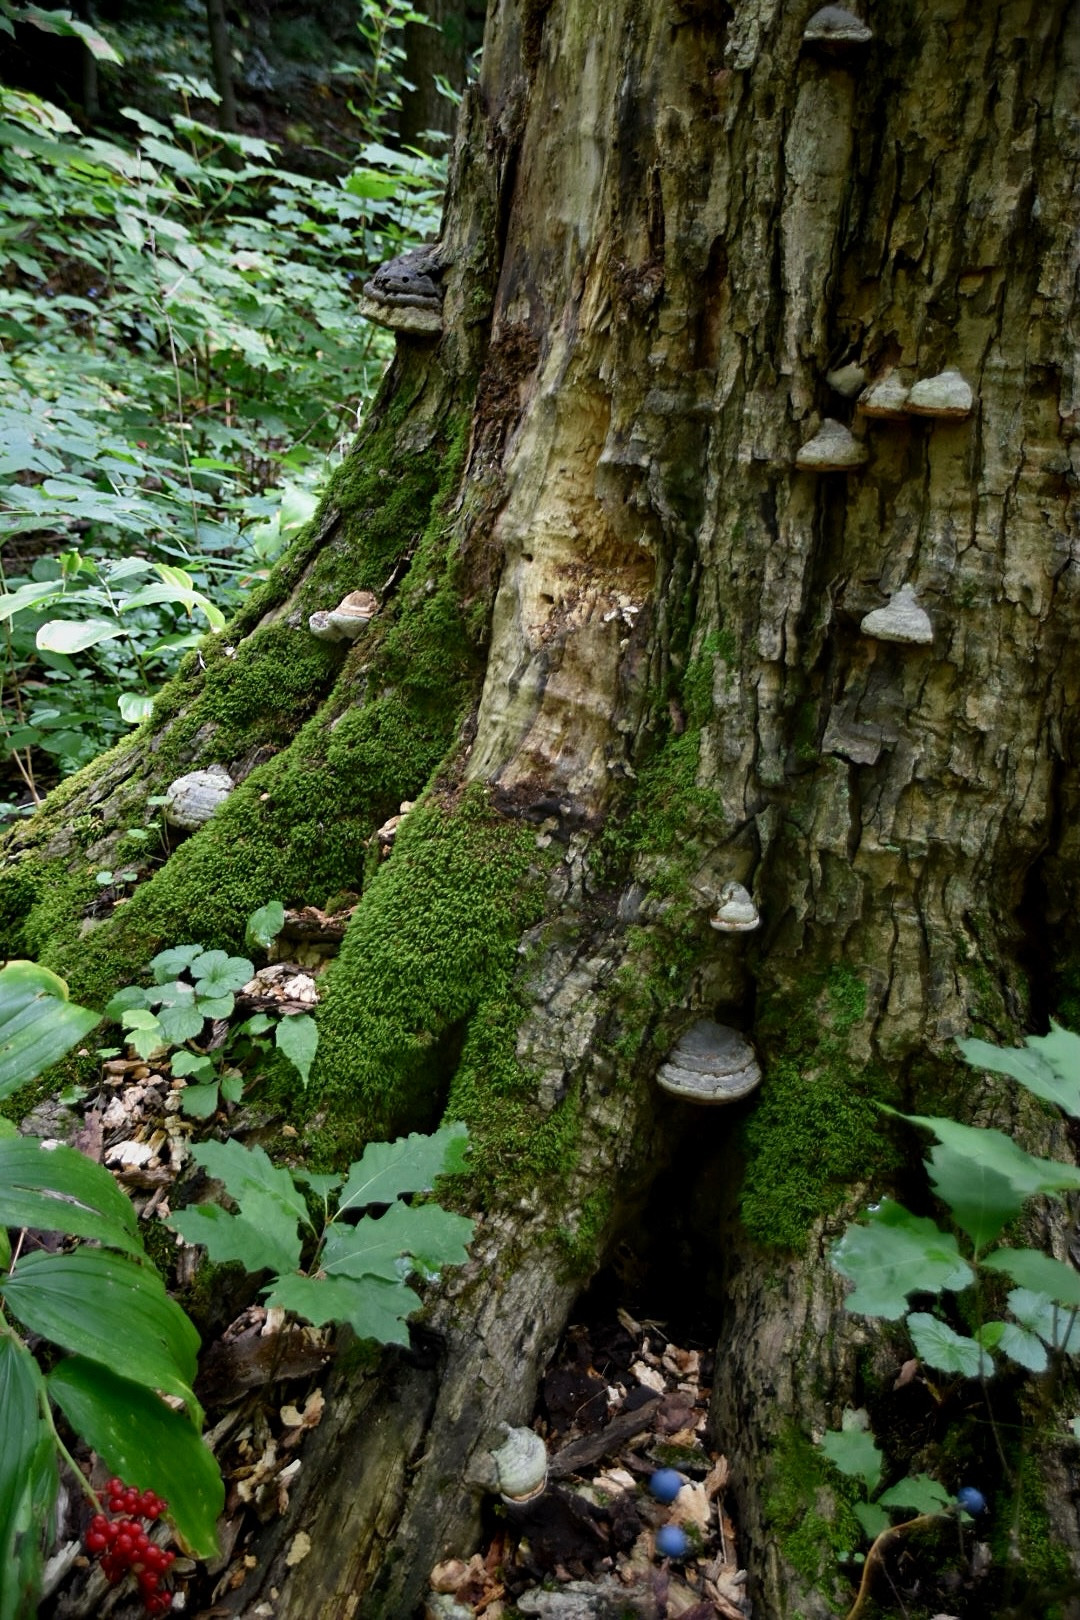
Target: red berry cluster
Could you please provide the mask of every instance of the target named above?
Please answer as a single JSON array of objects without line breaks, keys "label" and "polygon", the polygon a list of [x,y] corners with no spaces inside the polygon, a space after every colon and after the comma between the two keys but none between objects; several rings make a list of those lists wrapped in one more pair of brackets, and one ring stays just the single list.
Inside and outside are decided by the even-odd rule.
[{"label": "red berry cluster", "polygon": [[99,1513],[91,1520],[84,1538],[86,1552],[100,1558],[101,1568],[110,1584],[117,1584],[129,1570],[134,1574],[148,1615],[165,1615],[172,1607],[172,1593],[161,1590],[161,1579],[175,1560],[176,1554],[153,1543],[137,1517],[155,1522],[164,1512],[168,1504],[149,1489],[142,1493],[113,1477],[106,1486],[109,1514]]}]

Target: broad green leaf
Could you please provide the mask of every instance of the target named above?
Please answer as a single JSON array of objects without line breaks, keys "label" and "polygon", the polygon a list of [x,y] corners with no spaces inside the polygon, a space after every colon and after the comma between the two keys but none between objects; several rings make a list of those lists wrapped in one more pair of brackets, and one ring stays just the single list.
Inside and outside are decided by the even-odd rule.
[{"label": "broad green leaf", "polygon": [[191,986],[176,983],[163,998],[157,1017],[164,1037],[172,1045],[178,1045],[199,1035],[205,1022],[203,1010],[196,1003],[195,992]]},{"label": "broad green leaf", "polygon": [[108,1470],[139,1490],[152,1489],[168,1500],[168,1516],[195,1557],[208,1560],[217,1553],[216,1521],[224,1506],[224,1490],[216,1462],[190,1422],[147,1389],[90,1360],[75,1355],[59,1363],[47,1380],[49,1393],[78,1434],[98,1453]]},{"label": "broad green leaf", "polygon": [[1040,1193],[1047,1193],[1080,1187],[1080,1167],[1033,1157],[1020,1148],[1011,1137],[995,1130],[964,1125],[949,1118],[900,1114],[899,1116],[930,1131],[953,1152],[964,1155],[1002,1176],[1025,1198]]},{"label": "broad green leaf", "polygon": [[223,950],[214,950],[201,952],[189,966],[195,980],[199,997],[221,997],[239,990],[250,981],[254,973],[253,964],[247,959],[230,956]]},{"label": "broad green leaf", "polygon": [[214,631],[220,631],[225,625],[225,614],[200,592],[190,587],[162,583],[143,586],[120,604],[120,611],[160,604],[168,604],[184,607],[189,613],[196,608],[203,614]]},{"label": "broad green leaf", "polygon": [[241,1099],[244,1087],[244,1080],[242,1075],[238,1073],[231,1073],[223,1076],[220,1082],[220,1091],[223,1099],[231,1103],[238,1103]]},{"label": "broad green leaf", "polygon": [[890,1516],[876,1503],[861,1502],[852,1504],[852,1510],[868,1540],[873,1541],[891,1525]]},{"label": "broad green leaf", "polygon": [[977,1252],[996,1238],[1006,1222],[1020,1212],[1025,1199],[999,1171],[951,1147],[939,1144],[932,1148],[927,1161],[932,1184],[939,1197],[948,1205],[957,1224],[971,1239]]},{"label": "broad green leaf", "polygon": [[134,1008],[147,1008],[149,1004],[149,991],[133,985],[124,988],[111,997],[105,1008],[103,1017],[111,1021],[120,1022],[124,1012]]},{"label": "broad green leaf", "polygon": [[231,992],[223,996],[204,996],[201,992],[201,986],[197,986],[195,1004],[196,1008],[202,1017],[215,1020],[228,1019],[232,1014],[235,1005],[234,998]]},{"label": "broad green leaf", "polygon": [[42,1416],[43,1383],[34,1358],[11,1334],[0,1335],[0,1620],[28,1620],[37,1613],[42,1567],[42,1528],[49,1515],[57,1490],[55,1452],[51,1435]]},{"label": "broad green leaf", "polygon": [[992,1321],[983,1324],[975,1333],[976,1340],[984,1349],[991,1350],[999,1349],[1013,1360],[1033,1372],[1040,1373],[1046,1369],[1048,1359],[1044,1345],[1037,1336],[1017,1324],[1003,1321]]},{"label": "broad green leaf", "polygon": [[7,621],[16,613],[28,607],[40,607],[50,599],[60,600],[64,594],[63,586],[56,580],[28,583],[12,593],[0,595],[0,623]]},{"label": "broad green leaf", "polygon": [[122,719],[129,724],[138,724],[149,717],[153,708],[154,698],[150,694],[127,692],[120,695],[118,699],[118,706]]},{"label": "broad green leaf", "polygon": [[257,910],[249,917],[245,932],[245,942],[249,947],[257,949],[267,949],[280,932],[284,924],[285,911],[282,902],[278,900],[271,900],[264,906]]},{"label": "broad green leaf", "polygon": [[190,944],[171,948],[157,954],[150,962],[150,966],[156,984],[162,984],[177,978],[198,958],[205,954],[202,946]]},{"label": "broad green leaf", "polygon": [[1070,1306],[1080,1306],[1080,1274],[1071,1266],[1035,1249],[1008,1249],[1002,1248],[982,1257],[981,1264],[991,1270],[1002,1272],[1023,1288],[1046,1295],[1059,1303]]},{"label": "broad green leaf", "polygon": [[377,1340],[383,1343],[408,1344],[409,1338],[406,1318],[422,1306],[419,1297],[403,1284],[368,1275],[360,1279],[343,1276],[316,1278],[284,1275],[264,1291],[268,1305],[278,1305],[318,1325],[331,1321],[347,1323],[360,1338]]},{"label": "broad green leaf", "polygon": [[27,1254],[0,1287],[10,1309],[28,1330],[68,1350],[113,1367],[121,1361],[126,1377],[181,1398],[194,1416],[198,1409],[191,1388],[197,1368],[198,1334],[182,1310],[166,1293],[160,1277],[153,1268],[104,1251],[82,1247],[69,1254]]},{"label": "broad green leaf", "polygon": [[0,972],[0,1099],[33,1080],[59,1060],[100,1022],[100,1015],[69,1002],[65,982],[47,970],[27,961],[12,960]]},{"label": "broad green leaf", "polygon": [[899,1507],[912,1510],[921,1514],[933,1514],[946,1512],[951,1506],[952,1500],[948,1492],[940,1483],[924,1473],[902,1479],[882,1493],[877,1500],[884,1507]]},{"label": "broad green leaf", "polygon": [[1080,1319],[1075,1309],[1060,1305],[1044,1294],[1024,1288],[1011,1290],[1007,1297],[1009,1308],[1022,1326],[1035,1334],[1048,1345],[1069,1354],[1080,1352]]},{"label": "broad green leaf", "polygon": [[326,1203],[331,1195],[341,1185],[342,1177],[338,1175],[313,1172],[298,1168],[293,1173],[295,1180],[301,1182],[310,1187],[317,1197]]},{"label": "broad green leaf", "polygon": [[388,1143],[370,1143],[361,1158],[350,1166],[337,1215],[373,1203],[390,1203],[405,1192],[430,1191],[438,1175],[457,1173],[465,1168],[464,1161],[468,1146],[467,1127],[458,1121],[442,1127],[431,1136],[415,1133]]},{"label": "broad green leaf", "polygon": [[871,1434],[865,1430],[853,1427],[838,1431],[827,1431],[820,1443],[821,1448],[842,1474],[864,1480],[868,1493],[872,1493],[880,1481],[882,1469],[882,1455]]},{"label": "broad green leaf", "polygon": [[115,623],[91,618],[79,621],[48,621],[37,630],[36,643],[39,650],[65,654],[69,655],[84,651],[95,645],[127,635],[129,631]]},{"label": "broad green leaf", "polygon": [[[219,1085],[216,1080],[208,1083],[188,1084],[181,1093],[181,1105],[183,1113],[191,1118],[206,1119],[217,1109],[219,1097]],[[206,1242],[206,1238],[198,1237],[192,1241]],[[208,1206],[195,1206],[201,1210]]]},{"label": "broad green leaf", "polygon": [[850,1225],[831,1253],[834,1267],[857,1286],[844,1302],[847,1311],[894,1320],[904,1315],[910,1293],[962,1289],[974,1281],[974,1273],[960,1255],[955,1235],[943,1232],[928,1218],[914,1216],[901,1205],[885,1198],[869,1215],[865,1223]]},{"label": "broad green leaf", "polygon": [[354,1225],[334,1221],[330,1226],[319,1264],[326,1273],[354,1276],[374,1275],[397,1281],[413,1268],[436,1274],[443,1266],[462,1264],[468,1257],[466,1244],[473,1238],[474,1222],[434,1204],[410,1207],[397,1200],[380,1218],[365,1216]]},{"label": "broad green leaf", "polygon": [[962,1054],[973,1067],[1007,1075],[1017,1080],[1028,1090],[1042,1099],[1056,1104],[1073,1117],[1080,1117],[1080,1037],[1052,1022],[1050,1033],[1045,1037],[1030,1036],[1023,1048],[1004,1048],[976,1039],[957,1042]]},{"label": "broad green leaf", "polygon": [[248,1149],[231,1139],[223,1143],[208,1141],[193,1148],[193,1157],[213,1177],[222,1181],[239,1208],[234,1216],[215,1204],[198,1204],[173,1214],[170,1223],[189,1241],[205,1245],[212,1261],[237,1261],[253,1272],[265,1269],[288,1273],[299,1267],[301,1243],[296,1224],[310,1225],[306,1204],[288,1171],[275,1165],[261,1148]]},{"label": "broad green leaf", "polygon": [[47,1147],[37,1138],[18,1137],[0,1141],[0,1225],[64,1232],[74,1236],[98,1239],[103,1244],[141,1255],[143,1247],[133,1207],[106,1169],[64,1144]]},{"label": "broad green leaf", "polygon": [[937,1370],[973,1378],[983,1374],[990,1375],[993,1371],[993,1363],[988,1353],[981,1349],[974,1339],[958,1334],[946,1324],[927,1313],[915,1312],[908,1315],[907,1324],[917,1354],[922,1361]]},{"label": "broad green leaf", "polygon": [[198,1081],[206,1081],[214,1077],[215,1072],[212,1060],[204,1054],[183,1050],[173,1055],[170,1060],[170,1068],[175,1077],[188,1077]]},{"label": "broad green leaf", "polygon": [[307,1085],[318,1042],[318,1032],[314,1019],[305,1013],[283,1017],[278,1024],[275,1033],[275,1045],[293,1064],[299,1072],[303,1085]]}]

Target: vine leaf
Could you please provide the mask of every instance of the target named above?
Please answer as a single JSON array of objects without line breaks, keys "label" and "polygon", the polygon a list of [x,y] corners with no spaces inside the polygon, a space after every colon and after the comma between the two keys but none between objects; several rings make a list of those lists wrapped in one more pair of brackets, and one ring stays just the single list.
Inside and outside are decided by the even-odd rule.
[{"label": "vine leaf", "polygon": [[355,1224],[332,1224],[319,1264],[328,1275],[342,1274],[354,1277],[373,1275],[395,1282],[418,1266],[429,1274],[437,1273],[442,1266],[462,1264],[468,1257],[466,1246],[473,1234],[474,1222],[434,1204],[412,1207],[396,1201],[379,1219],[367,1215]]},{"label": "vine leaf", "polygon": [[946,1324],[928,1313],[914,1312],[907,1317],[907,1325],[917,1354],[922,1361],[936,1370],[968,1377],[993,1374],[993,1363],[991,1357],[974,1339],[958,1334]]},{"label": "vine leaf", "polygon": [[313,1018],[306,1014],[294,1014],[283,1018],[277,1025],[275,1036],[276,1045],[293,1064],[299,1072],[303,1085],[307,1085],[318,1042],[318,1030]]},{"label": "vine leaf", "polygon": [[878,1501],[884,1507],[900,1507],[920,1513],[935,1514],[945,1512],[951,1505],[951,1499],[947,1490],[937,1481],[924,1472],[914,1476],[907,1476],[880,1494]]},{"label": "vine leaf", "polygon": [[930,1179],[938,1195],[948,1206],[957,1224],[971,1239],[977,1251],[995,1239],[1007,1221],[1020,1212],[1025,1198],[1000,1171],[949,1146],[937,1144],[928,1156]]},{"label": "vine leaf", "polygon": [[238,1206],[238,1214],[229,1214],[217,1204],[200,1204],[172,1214],[171,1224],[187,1241],[206,1245],[210,1258],[216,1262],[238,1261],[250,1271],[271,1270],[288,1273],[299,1267],[301,1246],[298,1224],[310,1225],[305,1202],[288,1170],[274,1165],[262,1148],[246,1148],[232,1138],[224,1143],[208,1141],[192,1148],[193,1158],[213,1177],[223,1182],[228,1193]]},{"label": "vine leaf", "polygon": [[392,1282],[373,1276],[358,1278],[343,1276],[320,1278],[289,1276],[280,1278],[264,1292],[268,1305],[278,1305],[297,1314],[318,1325],[331,1321],[347,1322],[359,1337],[404,1345],[409,1343],[407,1317],[422,1306],[420,1297],[401,1282]]},{"label": "vine leaf", "polygon": [[1049,1362],[1045,1347],[1037,1336],[1018,1324],[1002,1321],[989,1321],[977,1330],[975,1336],[980,1345],[987,1350],[998,1349],[1028,1370],[1037,1373],[1044,1372]]},{"label": "vine leaf", "polygon": [[346,1183],[342,1192],[338,1214],[373,1203],[390,1203],[402,1194],[430,1190],[438,1176],[457,1173],[464,1169],[468,1143],[467,1128],[463,1123],[453,1121],[429,1136],[415,1133],[388,1143],[370,1143],[361,1158],[350,1166]]}]

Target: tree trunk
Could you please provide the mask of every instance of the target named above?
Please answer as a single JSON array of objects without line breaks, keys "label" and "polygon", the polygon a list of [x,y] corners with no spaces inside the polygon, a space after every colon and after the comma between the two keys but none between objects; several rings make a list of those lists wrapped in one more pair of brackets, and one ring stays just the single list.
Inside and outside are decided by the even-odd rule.
[{"label": "tree trunk", "polygon": [[[757,1617],[837,1613],[838,1507],[808,1439],[875,1392],[883,1414],[900,1351],[845,1319],[826,1247],[853,1209],[898,1176],[913,1145],[881,1121],[879,1100],[1007,1124],[1060,1153],[1055,1126],[956,1068],[952,1040],[976,1026],[1005,1040],[1062,1001],[1077,941],[1077,318],[1074,171],[1080,145],[1080,9],[1063,1],[867,3],[868,43],[803,40],[806,6],[612,1],[601,28],[578,6],[503,0],[489,14],[480,87],[465,98],[444,231],[445,300],[440,338],[403,337],[378,404],[312,529],[230,629],[190,662],[141,735],[68,784],[11,841],[4,904],[9,948],[59,968],[83,998],[104,997],[179,938],[236,946],[248,912],[275,895],[294,905],[364,891],[319,1007],[320,1053],[306,1098],[307,1152],[346,1155],[367,1137],[464,1117],[475,1141],[471,1204],[482,1220],[472,1262],[433,1291],[413,1353],[341,1373],[291,1500],[230,1612],[291,1617],[405,1620],[440,1555],[468,1553],[478,1531],[482,1460],[500,1422],[528,1420],[540,1372],[575,1299],[664,1166],[709,1158],[714,1189],[702,1265],[725,1270],[713,1428],[734,1464]],[[217,815],[80,938],[80,913],[126,831],[177,774],[224,763],[239,784]],[[679,1034],[706,1015],[751,1033],[767,1075],[756,1099],[711,1112],[663,1096],[653,1076]],[[1074,1452],[1038,1449],[1016,1549],[1034,1584],[1080,1552]],[[852,404],[853,369],[910,383],[955,368],[975,391],[971,415],[873,417]],[[375,591],[383,610],[351,652],[310,637],[306,620],[353,588]],[[850,423],[866,458],[851,471],[800,470],[795,459],[826,417]],[[880,640],[861,623],[907,583],[930,618],[931,641]],[[707,920],[726,881],[752,888],[764,927],[748,935],[716,933]],[[425,794],[380,866],[371,834],[403,801]],[[287,1564],[301,1528],[318,1554]]]},{"label": "tree trunk", "polygon": [[229,30],[224,0],[205,0],[208,36],[211,50],[215,87],[220,98],[218,117],[219,127],[226,132],[235,133],[238,127],[235,97],[233,85]]}]

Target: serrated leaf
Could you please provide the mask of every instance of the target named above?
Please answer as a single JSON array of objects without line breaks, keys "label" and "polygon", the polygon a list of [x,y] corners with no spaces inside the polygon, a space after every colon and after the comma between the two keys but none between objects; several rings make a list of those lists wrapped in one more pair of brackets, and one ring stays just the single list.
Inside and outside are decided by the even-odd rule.
[{"label": "serrated leaf", "polygon": [[1027,1153],[1010,1137],[996,1130],[963,1125],[950,1118],[897,1114],[909,1122],[931,1131],[946,1147],[998,1173],[1023,1197],[1080,1187],[1080,1168],[1053,1160],[1038,1159]]},{"label": "serrated leaf", "polygon": [[370,1274],[398,1281],[407,1270],[421,1268],[433,1274],[443,1266],[462,1264],[468,1257],[466,1246],[473,1234],[474,1222],[434,1205],[411,1207],[397,1201],[379,1218],[366,1216],[353,1225],[337,1222],[330,1225],[319,1265],[328,1275],[341,1274],[358,1277]]},{"label": "serrated leaf", "polygon": [[285,1017],[278,1023],[275,1034],[275,1044],[293,1064],[299,1072],[303,1085],[307,1085],[318,1042],[318,1031],[314,1019],[305,1013]]},{"label": "serrated leaf", "polygon": [[0,1225],[55,1231],[98,1240],[104,1244],[138,1255],[144,1251],[133,1208],[108,1171],[77,1151],[61,1144],[46,1148],[37,1138],[16,1137],[0,1140]]},{"label": "serrated leaf", "polygon": [[157,954],[149,963],[156,983],[161,984],[177,979],[195,960],[204,954],[203,946],[190,944],[171,948]]},{"label": "serrated leaf", "polygon": [[361,1158],[350,1166],[339,1204],[338,1216],[350,1209],[358,1209],[373,1203],[390,1203],[404,1193],[431,1190],[437,1176],[456,1173],[465,1168],[464,1161],[468,1146],[467,1127],[459,1122],[452,1122],[431,1135],[416,1133],[389,1143],[370,1143]]},{"label": "serrated leaf", "polygon": [[904,1315],[910,1293],[962,1289],[974,1281],[974,1273],[960,1255],[954,1234],[942,1232],[929,1218],[915,1216],[893,1200],[884,1199],[869,1215],[866,1222],[850,1225],[831,1253],[834,1268],[857,1285],[845,1301],[846,1311],[896,1320]]},{"label": "serrated leaf", "polygon": [[285,911],[282,902],[278,900],[271,900],[264,906],[255,911],[248,919],[245,932],[245,943],[251,948],[266,950],[280,932],[284,924]]},{"label": "serrated leaf", "polygon": [[907,1324],[917,1355],[927,1365],[937,1370],[969,1377],[977,1377],[982,1373],[988,1375],[993,1373],[993,1361],[974,1339],[958,1334],[946,1324],[927,1313],[917,1312],[908,1315]]},{"label": "serrated leaf", "polygon": [[13,960],[0,971],[0,1099],[33,1080],[59,1060],[101,1021],[100,1015],[69,1002],[65,981],[31,962]]},{"label": "serrated leaf", "polygon": [[312,1278],[289,1275],[281,1277],[264,1292],[268,1305],[278,1305],[318,1325],[333,1321],[349,1324],[360,1338],[386,1343],[408,1344],[407,1317],[422,1306],[419,1297],[401,1282],[391,1282],[370,1275],[359,1279],[343,1276]]},{"label": "serrated leaf", "polygon": [[924,1473],[902,1479],[882,1493],[877,1500],[884,1507],[901,1507],[922,1514],[936,1514],[948,1511],[952,1500],[948,1492],[940,1483]]},{"label": "serrated leaf", "polygon": [[1080,1037],[1052,1022],[1050,1033],[1045,1037],[1030,1036],[1023,1048],[1004,1048],[976,1039],[961,1041],[957,1043],[966,1060],[974,1067],[1011,1076],[1040,1099],[1055,1103],[1073,1117],[1080,1117]]},{"label": "serrated leaf", "polygon": [[156,1270],[110,1253],[83,1247],[69,1254],[32,1253],[22,1258],[15,1273],[0,1284],[0,1290],[12,1311],[26,1328],[62,1348],[114,1367],[121,1354],[125,1377],[182,1398],[193,1417],[201,1416],[191,1388],[195,1376],[199,1336],[181,1308],[169,1298]]},{"label": "serrated leaf", "polygon": [[48,1520],[56,1494],[57,1482],[54,1444],[42,1414],[43,1381],[33,1357],[12,1335],[0,1335],[0,1620],[27,1620],[36,1613],[42,1573],[42,1526]]},{"label": "serrated leaf", "polygon": [[873,1492],[880,1480],[882,1469],[882,1455],[871,1434],[860,1428],[850,1428],[840,1431],[827,1431],[820,1441],[821,1449],[839,1471],[846,1476],[862,1479],[868,1492]]},{"label": "serrated leaf", "polygon": [[216,1020],[231,1018],[234,1007],[234,998],[231,992],[223,996],[202,996],[201,987],[197,987],[195,1005],[201,1017]]},{"label": "serrated leaf", "polygon": [[143,1386],[121,1377],[96,1362],[75,1355],[61,1362],[47,1380],[48,1391],[78,1434],[98,1453],[108,1470],[139,1490],[151,1489],[168,1499],[168,1516],[195,1557],[208,1560],[217,1554],[216,1521],[224,1506],[224,1490],[216,1462],[190,1422]]},{"label": "serrated leaf", "polygon": [[988,1269],[1004,1273],[1016,1284],[1069,1306],[1080,1306],[1080,1274],[1071,1266],[1035,1249],[1006,1249],[1002,1248],[982,1257],[981,1264]]},{"label": "serrated leaf", "polygon": [[203,951],[189,966],[196,983],[197,992],[200,998],[220,998],[239,990],[252,979],[254,972],[253,964],[247,959],[230,956],[223,950]]},{"label": "serrated leaf", "polygon": [[1075,1308],[1060,1305],[1045,1294],[1024,1288],[1011,1290],[1007,1297],[1009,1307],[1019,1323],[1051,1347],[1072,1355],[1080,1351],[1080,1320]]},{"label": "serrated leaf", "polygon": [[297,1224],[310,1225],[305,1202],[288,1171],[275,1165],[261,1148],[248,1149],[232,1139],[223,1143],[209,1141],[193,1147],[193,1157],[214,1178],[222,1181],[239,1208],[234,1216],[215,1204],[198,1204],[173,1214],[170,1222],[188,1241],[204,1244],[214,1262],[238,1261],[251,1271],[270,1270],[289,1273],[299,1266],[301,1245]]},{"label": "serrated leaf", "polygon": [[971,1239],[977,1251],[996,1238],[1007,1221],[1020,1212],[1025,1198],[1001,1172],[947,1146],[938,1143],[931,1151],[927,1160],[931,1182],[937,1194],[948,1206],[957,1224]]},{"label": "serrated leaf", "polygon": [[868,1540],[873,1541],[881,1534],[890,1527],[891,1521],[888,1514],[876,1503],[861,1502],[852,1504],[852,1511]]}]

